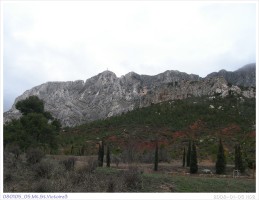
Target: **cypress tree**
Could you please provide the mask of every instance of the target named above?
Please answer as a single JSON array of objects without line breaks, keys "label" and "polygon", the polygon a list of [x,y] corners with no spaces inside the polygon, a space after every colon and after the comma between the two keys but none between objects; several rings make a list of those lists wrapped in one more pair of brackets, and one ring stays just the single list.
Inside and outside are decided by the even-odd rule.
[{"label": "cypress tree", "polygon": [[101,157],[101,145],[99,141],[98,148],[98,166],[101,167],[102,166]]},{"label": "cypress tree", "polygon": [[107,152],[106,157],[107,167],[110,167],[110,149],[108,144],[107,147]]},{"label": "cypress tree", "polygon": [[238,170],[239,166],[238,165],[238,144],[236,144],[235,147],[235,170]]},{"label": "cypress tree", "polygon": [[190,163],[191,149],[191,141],[189,141],[189,143],[187,153],[187,167],[190,167]]},{"label": "cypress tree", "polygon": [[183,163],[182,167],[185,167],[185,163],[186,157],[185,148],[184,146],[183,155]]},{"label": "cypress tree", "polygon": [[98,166],[101,167],[103,166],[104,150],[104,144],[103,140],[100,142],[99,143],[98,158]]},{"label": "cypress tree", "polygon": [[101,166],[103,166],[104,156],[104,142],[102,139],[101,146]]},{"label": "cypress tree", "polygon": [[216,169],[216,173],[219,174],[223,174],[225,172],[226,164],[226,160],[224,150],[221,139],[219,141],[218,153],[217,156],[216,167],[215,165]]},{"label": "cypress tree", "polygon": [[244,167],[242,158],[241,149],[239,144],[238,143],[235,147],[235,168],[236,170],[240,170],[241,174],[242,173],[245,171],[245,167]]},{"label": "cypress tree", "polygon": [[196,147],[195,143],[193,141],[192,146],[190,158],[190,173],[193,174],[198,172],[197,156]]},{"label": "cypress tree", "polygon": [[154,166],[154,171],[157,171],[158,169],[158,142],[156,141],[155,153]]}]

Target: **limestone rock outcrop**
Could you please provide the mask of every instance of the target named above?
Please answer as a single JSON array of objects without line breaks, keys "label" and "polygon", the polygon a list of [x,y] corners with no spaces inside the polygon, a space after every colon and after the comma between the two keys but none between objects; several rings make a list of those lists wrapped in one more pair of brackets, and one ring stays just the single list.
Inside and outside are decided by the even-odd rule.
[{"label": "limestone rock outcrop", "polygon": [[[224,97],[230,94],[230,91],[248,98],[255,98],[255,90],[251,88],[242,91],[237,85],[229,85],[229,82],[222,76],[211,75],[204,78],[191,74],[192,75],[177,71],[168,71],[154,76],[142,75],[131,72],[121,77],[117,77],[112,71],[105,71],[85,81],[51,82],[42,84],[24,92],[21,96],[17,97],[11,109],[4,113],[4,122],[19,118],[21,115],[15,107],[17,102],[30,96],[35,95],[44,101],[45,105],[45,110],[50,112],[56,118],[60,120],[63,126],[73,126],[100,119],[102,119],[123,113],[139,107],[145,107],[157,103],[169,100],[182,99],[194,96],[197,97],[207,95],[212,96],[216,94]],[[246,82],[244,82],[246,87]]]}]

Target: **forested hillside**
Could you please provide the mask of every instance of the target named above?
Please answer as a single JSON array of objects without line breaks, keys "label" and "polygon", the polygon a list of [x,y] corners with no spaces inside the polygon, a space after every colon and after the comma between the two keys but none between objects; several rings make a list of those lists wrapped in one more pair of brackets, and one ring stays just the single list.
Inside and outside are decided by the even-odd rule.
[{"label": "forested hillside", "polygon": [[248,163],[253,162],[255,158],[255,98],[249,99],[232,95],[225,98],[217,97],[208,97],[190,98],[183,100],[178,100],[165,102],[158,104],[154,104],[149,107],[137,109],[118,116],[113,117],[72,128],[67,128],[63,129],[59,136],[60,144],[60,151],[65,154],[87,155],[97,153],[97,143],[101,140],[110,144],[112,153],[124,157],[134,160],[148,161],[154,149],[154,141],[158,140],[161,151],[164,155],[159,156],[166,160],[180,159],[182,155],[183,147],[187,146],[190,139],[196,141],[199,160],[208,159],[215,161],[219,137],[221,138],[224,145],[228,161],[233,162],[234,156],[234,146],[240,143]]}]

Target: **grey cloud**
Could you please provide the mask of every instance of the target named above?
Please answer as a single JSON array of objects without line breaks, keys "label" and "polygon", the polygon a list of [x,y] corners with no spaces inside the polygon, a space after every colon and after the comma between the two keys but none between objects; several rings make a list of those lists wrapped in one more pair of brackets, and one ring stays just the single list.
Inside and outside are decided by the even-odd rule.
[{"label": "grey cloud", "polygon": [[[40,8],[40,2],[34,6],[28,7],[8,6],[4,7],[4,56],[3,73],[4,85],[4,110],[8,109],[16,97],[28,89],[48,81],[85,80],[108,68],[119,76],[131,71],[141,74],[153,75],[168,70],[176,70],[205,76],[213,71],[217,71],[223,68],[227,70],[234,70],[248,63],[256,62],[256,4],[226,4],[222,3],[210,4],[202,4],[186,11],[174,10],[174,8],[164,8],[163,4],[172,4],[164,2],[159,7],[145,6],[132,6],[129,11],[119,3],[117,9],[110,8],[110,15],[98,16],[93,9],[90,13],[96,18],[90,19],[83,19],[84,13],[82,7],[77,15],[72,13],[69,22],[62,21],[62,15],[51,11],[46,22],[44,16],[34,14]],[[75,6],[70,12],[76,12],[79,8]],[[105,12],[108,7],[101,7],[101,11]],[[58,22],[67,24],[67,26],[59,26]],[[90,8],[99,8],[102,4]],[[53,18],[54,24],[49,20]],[[36,9],[31,12],[32,7]],[[192,11],[190,15],[187,11]],[[62,11],[62,5],[59,10]],[[47,7],[43,8],[47,11]]]}]

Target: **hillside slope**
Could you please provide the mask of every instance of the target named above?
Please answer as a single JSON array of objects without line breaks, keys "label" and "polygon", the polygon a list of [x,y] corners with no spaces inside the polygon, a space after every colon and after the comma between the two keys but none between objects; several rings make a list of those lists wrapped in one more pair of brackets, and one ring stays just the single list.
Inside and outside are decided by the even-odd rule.
[{"label": "hillside slope", "polygon": [[136,160],[140,158],[144,160],[153,156],[154,145],[154,141],[158,140],[161,148],[164,148],[164,153],[170,159],[181,159],[183,147],[187,148],[189,140],[195,140],[198,148],[199,160],[206,159],[215,160],[218,146],[218,139],[222,138],[228,159],[228,162],[233,162],[234,154],[234,146],[238,143],[242,145],[244,155],[248,162],[255,161],[255,99],[244,98],[236,95],[231,95],[225,98],[217,97],[194,97],[183,100],[168,101],[163,103],[155,104],[145,108],[140,108],[121,115],[112,117],[105,120],[100,120],[72,128],[66,128],[60,135],[61,152],[67,154],[73,153],[78,154],[84,153],[86,155],[98,153],[96,144],[102,139],[111,145],[113,154],[122,154],[124,158],[130,151]]}]

